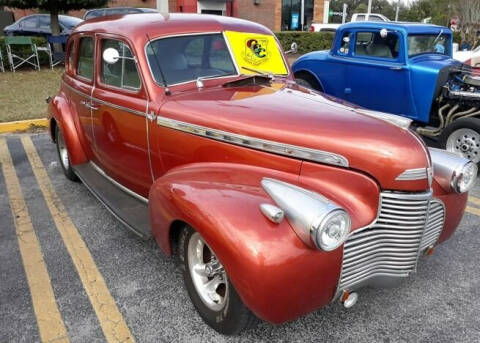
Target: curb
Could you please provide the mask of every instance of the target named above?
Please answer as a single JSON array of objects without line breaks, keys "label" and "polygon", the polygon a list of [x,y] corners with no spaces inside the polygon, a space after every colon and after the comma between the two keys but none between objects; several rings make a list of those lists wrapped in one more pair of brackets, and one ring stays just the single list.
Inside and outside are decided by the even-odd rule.
[{"label": "curb", "polygon": [[48,127],[48,119],[33,119],[31,120],[23,120],[19,121],[7,122],[0,123],[0,133],[4,133],[20,131],[24,131],[29,129],[33,127]]}]

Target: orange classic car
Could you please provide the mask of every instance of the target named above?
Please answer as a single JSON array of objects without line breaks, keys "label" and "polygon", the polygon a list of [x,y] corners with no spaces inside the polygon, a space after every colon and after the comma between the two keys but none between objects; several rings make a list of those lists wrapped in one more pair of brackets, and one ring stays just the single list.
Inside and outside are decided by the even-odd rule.
[{"label": "orange classic car", "polygon": [[90,20],[76,27],[67,43],[66,66],[58,94],[49,100],[51,137],[57,146],[61,165],[68,179],[81,181],[125,226],[145,239],[154,238],[163,252],[178,257],[190,298],[204,321],[221,333],[234,334],[253,323],[255,317],[274,323],[288,321],[320,308],[338,299],[348,308],[356,303],[359,289],[365,286],[392,286],[415,271],[419,256],[451,237],[463,215],[468,191],[476,181],[477,165],[452,153],[428,148],[409,127],[410,121],[404,118],[360,108],[296,84],[284,53],[273,33],[262,25],[243,20],[218,16],[177,14],[131,14]]}]

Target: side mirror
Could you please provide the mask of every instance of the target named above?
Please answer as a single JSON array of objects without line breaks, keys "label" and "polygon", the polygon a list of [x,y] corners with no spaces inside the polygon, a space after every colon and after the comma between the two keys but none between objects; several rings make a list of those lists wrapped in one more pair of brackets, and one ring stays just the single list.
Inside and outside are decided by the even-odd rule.
[{"label": "side mirror", "polygon": [[290,50],[289,50],[284,53],[288,54],[292,54],[293,52],[293,54],[297,53],[298,49],[298,46],[296,42],[293,42],[291,45]]},{"label": "side mirror", "polygon": [[112,48],[107,48],[103,53],[103,60],[108,64],[115,64],[120,58],[119,52],[116,49]]}]

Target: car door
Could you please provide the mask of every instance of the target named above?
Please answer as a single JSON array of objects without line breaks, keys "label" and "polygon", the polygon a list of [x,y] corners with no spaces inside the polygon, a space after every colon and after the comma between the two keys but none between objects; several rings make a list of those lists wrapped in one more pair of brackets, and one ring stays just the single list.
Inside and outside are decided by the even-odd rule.
[{"label": "car door", "polygon": [[93,66],[94,50],[94,36],[85,34],[76,34],[70,38],[67,48],[66,63],[66,71],[62,78],[65,92],[68,92],[68,99],[70,99],[70,107],[73,115],[78,119],[77,123],[85,143],[84,147],[89,159],[93,159],[94,140],[93,135],[90,103],[91,103],[90,97],[93,89],[93,82],[94,70]]},{"label": "car door", "polygon": [[[147,136],[147,122],[146,115],[148,104],[146,89],[142,85],[140,74],[135,61],[131,45],[120,37],[108,35],[97,35],[97,54],[96,58],[97,68],[96,86],[93,91],[93,98],[92,119],[96,148],[95,152],[99,167],[108,175],[125,187],[144,197],[148,197],[148,192],[152,183],[152,176],[149,163],[149,154]],[[120,56],[116,63],[109,64],[101,57],[106,49],[115,49]]]},{"label": "car door", "polygon": [[345,98],[349,101],[370,109],[409,116],[413,116],[413,100],[411,95],[410,78],[410,73],[405,61],[405,55],[402,36],[400,32],[375,29],[363,29],[355,31],[352,57],[348,59],[348,75],[347,86],[345,90]]}]

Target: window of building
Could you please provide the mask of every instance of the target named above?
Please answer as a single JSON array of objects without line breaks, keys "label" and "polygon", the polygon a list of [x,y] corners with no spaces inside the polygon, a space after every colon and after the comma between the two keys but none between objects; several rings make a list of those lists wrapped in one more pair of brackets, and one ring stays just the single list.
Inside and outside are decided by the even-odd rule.
[{"label": "window of building", "polygon": [[[282,0],[282,11],[281,30],[291,30],[300,31],[302,30],[301,9],[302,0]],[[313,20],[313,16],[314,0],[304,0],[303,23],[303,30],[307,31],[311,24]]]},{"label": "window of building", "polygon": [[109,64],[102,60],[102,65],[101,80],[104,84],[121,88],[133,90],[137,90],[140,89],[141,82],[138,73],[133,55],[128,46],[123,42],[116,40],[106,39],[102,41],[102,57],[104,51],[109,48],[113,48],[119,52],[120,58],[115,64]]},{"label": "window of building", "polygon": [[93,73],[94,69],[93,64],[93,59],[94,49],[93,38],[89,37],[81,37],[79,44],[79,53],[77,70],[77,74],[90,80],[94,79],[93,78]]}]

